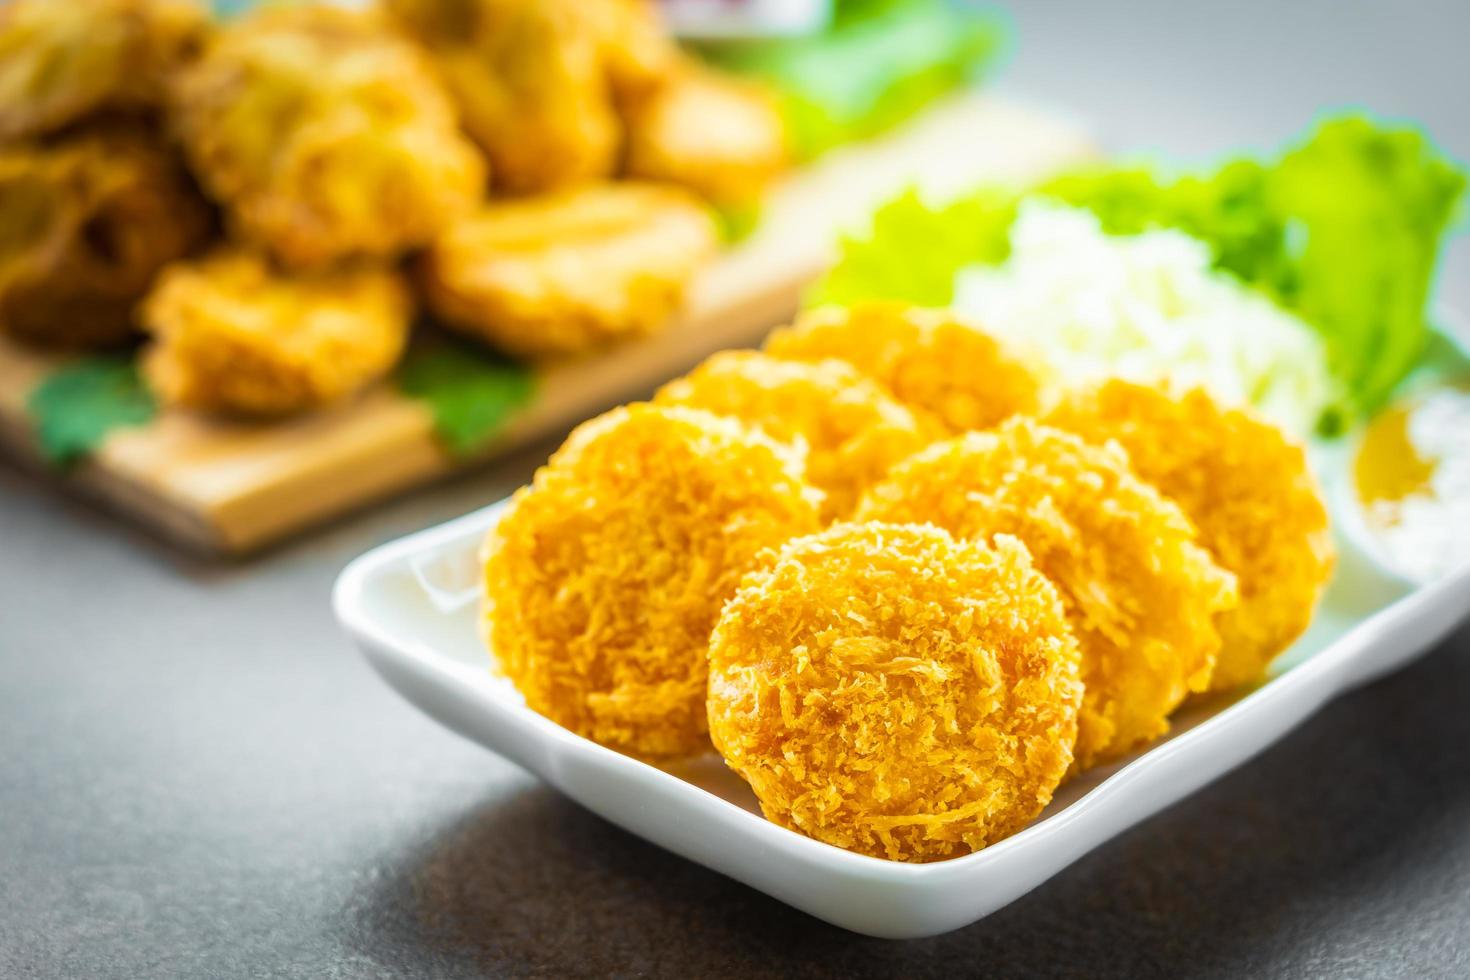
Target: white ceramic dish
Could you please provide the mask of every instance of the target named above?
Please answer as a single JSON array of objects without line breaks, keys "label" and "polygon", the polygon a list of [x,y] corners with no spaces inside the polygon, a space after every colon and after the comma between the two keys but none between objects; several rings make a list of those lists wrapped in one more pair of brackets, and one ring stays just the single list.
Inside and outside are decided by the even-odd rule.
[{"label": "white ceramic dish", "polygon": [[1383,573],[1345,541],[1339,572],[1311,631],[1278,661],[1269,683],[1239,699],[1194,707],[1178,717],[1172,735],[1128,760],[1088,773],[1065,787],[1039,820],[1022,832],[979,853],[932,865],[901,864],[853,854],[766,822],[747,787],[714,756],[675,767],[659,769],[580,738],[527,708],[511,685],[493,675],[476,627],[478,548],[484,533],[503,509],[502,503],[388,544],[357,559],[341,575],[333,595],[337,616],[379,674],[409,701],[445,726],[519,764],[584,806],[632,832],[841,927],[880,937],[907,938],[941,933],[971,923],[1022,895],[1107,839],[1213,780],[1273,743],[1337,695],[1399,667],[1434,644],[1470,611],[1470,569],[1417,591]]}]

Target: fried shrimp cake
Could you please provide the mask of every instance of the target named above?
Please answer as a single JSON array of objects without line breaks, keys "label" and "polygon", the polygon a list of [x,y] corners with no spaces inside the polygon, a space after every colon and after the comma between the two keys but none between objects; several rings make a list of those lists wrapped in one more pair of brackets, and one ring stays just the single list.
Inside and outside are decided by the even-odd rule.
[{"label": "fried shrimp cake", "polygon": [[807,313],[792,326],[772,333],[764,347],[773,356],[806,360],[833,357],[845,360],[886,386],[900,401],[935,414],[955,431],[990,428],[1016,413],[1033,413],[1037,408],[1041,381],[1025,360],[997,339],[940,311],[871,302],[851,308],[823,308]]},{"label": "fried shrimp cake", "polygon": [[1130,472],[1125,455],[1115,447],[1094,447],[1073,435],[1019,417],[991,432],[966,434],[928,448],[895,468],[889,480],[873,489],[857,512],[860,520],[929,521],[962,538],[985,540],[996,534],[1016,535],[1029,549],[1037,567],[1058,586],[1081,647],[1084,696],[1075,755],[1080,769],[1119,756],[1167,731],[1167,717],[1189,693],[1207,688],[1220,644],[1215,615],[1237,602],[1235,577],[1219,568],[1196,542],[1194,528],[1177,506]]},{"label": "fried shrimp cake", "polygon": [[0,5],[0,140],[53,132],[101,109],[153,109],[162,104],[167,77],[197,51],[207,29],[205,6],[192,0],[12,0]]},{"label": "fried shrimp cake", "polygon": [[515,194],[541,192],[611,175],[616,165],[621,132],[603,59],[603,43],[590,16],[579,9],[590,0],[387,0],[388,9],[408,31],[429,49],[457,105],[464,127],[490,158],[496,188]]},{"label": "fried shrimp cake", "polygon": [[0,332],[29,343],[52,347],[89,348],[123,343],[135,333],[134,308],[162,267],[202,245],[210,231],[209,210],[178,162],[142,126],[117,121],[82,126],[61,137],[34,144],[16,144],[0,150]]},{"label": "fried shrimp cake", "polygon": [[682,405],[742,419],[782,442],[799,442],[807,447],[807,475],[811,483],[828,494],[823,514],[829,520],[849,515],[864,490],[883,478],[891,466],[922,448],[939,435],[935,426],[917,416],[852,366],[837,360],[810,362],[783,361],[754,351],[726,351],[713,356],[687,376],[662,387],[654,399],[657,403]]},{"label": "fried shrimp cake", "polygon": [[648,759],[697,754],[709,748],[705,703],[708,638],[722,607],[762,550],[817,529],[819,494],[800,477],[800,460],[787,448],[729,418],[689,409],[641,404],[619,408],[580,426],[527,487],[520,490],[485,542],[485,635],[501,670],[524,695],[529,706],[567,728],[610,747]]},{"label": "fried shrimp cake", "polygon": [[1245,409],[1225,409],[1201,388],[1176,395],[1161,389],[1117,380],[1066,397],[1046,421],[1099,444],[1113,439],[1127,451],[1133,470],[1178,503],[1199,530],[1200,540],[1219,565],[1239,577],[1240,606],[1221,615],[1218,625],[1224,641],[1210,689],[1224,690],[1261,680],[1271,660],[1305,631],[1334,568],[1335,558],[1327,510],[1302,448],[1274,426]]},{"label": "fried shrimp cake", "polygon": [[708,709],[711,738],[729,765],[747,780],[770,820],[816,839],[873,856],[911,862],[942,860],[983,848],[1021,829],[1043,809],[1071,762],[1080,697],[1077,648],[1055,586],[1033,568],[1024,545],[1002,534],[989,544],[957,540],[933,526],[838,523],[822,533],[790,541],[747,578],[721,616],[711,641]]},{"label": "fried shrimp cake", "polygon": [[412,306],[406,285],[391,269],[367,266],[317,273],[281,274],[256,252],[226,251],[167,268],[143,305],[142,318],[154,341],[143,357],[145,377],[163,402],[211,411],[252,416],[275,416],[305,411],[339,400],[387,373],[400,356],[408,334]]},{"label": "fried shrimp cake", "polygon": [[494,202],[449,228],[419,261],[419,281],[428,306],[446,324],[512,354],[530,357],[577,354],[618,339],[652,333],[663,327],[682,304],[688,283],[717,251],[717,230],[707,208],[679,189],[632,183],[593,185],[540,198]]},{"label": "fried shrimp cake", "polygon": [[689,63],[643,98],[633,100],[626,111],[628,133],[625,168],[632,177],[671,182],[688,188],[721,207],[739,207],[757,204],[768,186],[788,162],[785,123],[774,98],[762,85]]},{"label": "fried shrimp cake", "polygon": [[314,268],[351,258],[388,258],[422,245],[481,198],[485,183],[484,159],[460,132],[450,101],[442,91],[425,56],[372,13],[316,4],[262,8],[220,29],[197,62],[180,75],[174,92],[172,117],[191,164],[207,192],[224,206],[237,234],[271,251],[279,262],[291,268]]}]

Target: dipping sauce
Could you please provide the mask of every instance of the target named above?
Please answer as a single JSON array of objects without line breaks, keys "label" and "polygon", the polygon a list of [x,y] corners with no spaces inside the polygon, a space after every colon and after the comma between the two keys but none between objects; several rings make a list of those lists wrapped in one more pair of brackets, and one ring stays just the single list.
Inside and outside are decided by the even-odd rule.
[{"label": "dipping sauce", "polygon": [[1370,528],[1385,551],[1384,557],[1398,571],[1422,583],[1440,577],[1470,561],[1470,387],[1447,387],[1428,392],[1383,412],[1367,428],[1354,463],[1355,487]]}]

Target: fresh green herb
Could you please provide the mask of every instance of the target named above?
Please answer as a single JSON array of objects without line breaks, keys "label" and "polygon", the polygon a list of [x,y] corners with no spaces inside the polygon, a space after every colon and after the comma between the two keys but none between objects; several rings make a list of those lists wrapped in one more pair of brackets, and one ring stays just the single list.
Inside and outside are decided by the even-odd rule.
[{"label": "fresh green herb", "polygon": [[932,102],[975,79],[1000,48],[1002,32],[993,20],[966,6],[938,0],[852,0],[838,4],[832,29],[817,36],[709,49],[711,59],[731,69],[768,80],[782,96],[793,146],[798,159],[809,159],[840,145],[880,134],[918,113]]},{"label": "fresh green herb", "polygon": [[133,357],[126,355],[87,357],[58,369],[41,382],[28,398],[27,408],[33,422],[40,451],[49,462],[61,466],[69,465],[97,448],[114,429],[144,425],[156,415],[156,403],[137,372]]},{"label": "fresh green herb", "polygon": [[[1237,159],[1210,173],[1173,177],[1138,167],[1088,168],[1045,181],[1029,191],[1094,211],[1110,234],[1135,234],[1151,228],[1176,228],[1209,244],[1218,266],[1268,295],[1322,333],[1331,372],[1341,383],[1353,415],[1366,416],[1380,407],[1420,358],[1430,337],[1426,311],[1441,241],[1465,187],[1465,175],[1413,130],[1384,128],[1352,116],[1324,124],[1307,141],[1272,163]],[[929,208],[912,191],[879,209],[867,234],[843,242],[839,260],[811,297],[813,301],[849,304],[865,299],[892,299],[939,306],[951,301],[955,272],[968,265],[1003,262],[1018,194],[984,189],[941,208]]]},{"label": "fresh green herb", "polygon": [[527,366],[457,340],[437,337],[413,345],[396,374],[399,386],[406,395],[424,401],[433,413],[437,435],[452,454],[466,457],[484,448],[516,411],[531,400],[535,389],[533,373]]}]

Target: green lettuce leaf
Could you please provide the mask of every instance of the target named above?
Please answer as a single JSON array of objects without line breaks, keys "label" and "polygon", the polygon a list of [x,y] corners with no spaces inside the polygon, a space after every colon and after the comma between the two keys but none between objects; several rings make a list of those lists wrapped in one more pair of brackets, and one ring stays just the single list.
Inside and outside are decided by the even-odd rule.
[{"label": "green lettuce leaf", "polygon": [[438,336],[414,344],[398,368],[397,380],[400,390],[410,397],[424,401],[432,411],[437,435],[451,455],[470,456],[487,446],[519,408],[530,402],[535,392],[534,372],[527,366],[458,340]]},{"label": "green lettuce leaf", "polygon": [[94,450],[117,428],[144,425],[156,415],[157,407],[154,399],[139,375],[132,356],[121,354],[85,358],[58,369],[41,382],[27,399],[27,409],[32,419],[40,451],[49,462],[61,466],[69,465]]},{"label": "green lettuce leaf", "polygon": [[908,119],[937,99],[974,80],[1001,47],[1002,31],[995,21],[968,7],[939,0],[864,0],[838,4],[832,29],[819,35],[707,49],[707,57],[726,68],[765,79],[781,94],[793,147],[798,159],[810,159],[834,147],[877,135]]}]

